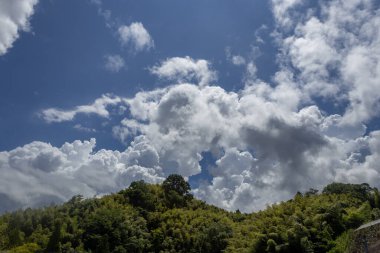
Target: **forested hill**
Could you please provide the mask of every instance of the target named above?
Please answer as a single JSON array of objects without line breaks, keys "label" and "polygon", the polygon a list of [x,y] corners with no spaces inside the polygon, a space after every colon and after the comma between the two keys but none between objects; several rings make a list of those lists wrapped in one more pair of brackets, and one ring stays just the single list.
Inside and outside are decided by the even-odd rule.
[{"label": "forested hill", "polygon": [[171,175],[160,185],[151,185],[140,181],[132,183],[130,187],[117,193],[100,198],[84,199],[77,195],[65,204],[38,209],[29,209],[5,214],[0,217],[0,251],[25,253],[30,252],[180,252],[188,253],[195,252],[253,252],[344,252],[351,240],[352,231],[363,223],[380,217],[379,192],[366,184],[358,185],[334,183],[325,187],[321,194],[312,189],[305,193],[297,193],[293,199],[272,206],[263,211],[250,214],[243,214],[238,211],[229,212],[207,204],[192,197],[189,185],[179,175]]}]

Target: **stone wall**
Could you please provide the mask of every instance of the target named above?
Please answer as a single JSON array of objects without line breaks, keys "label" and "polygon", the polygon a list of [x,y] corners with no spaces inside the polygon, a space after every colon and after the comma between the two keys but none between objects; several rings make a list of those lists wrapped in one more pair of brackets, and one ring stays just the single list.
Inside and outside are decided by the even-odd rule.
[{"label": "stone wall", "polygon": [[353,237],[353,242],[348,252],[351,253],[366,253],[365,247],[366,249],[366,244],[367,244],[368,252],[371,253],[379,253],[380,251],[380,224],[375,225],[364,228],[356,230]]}]

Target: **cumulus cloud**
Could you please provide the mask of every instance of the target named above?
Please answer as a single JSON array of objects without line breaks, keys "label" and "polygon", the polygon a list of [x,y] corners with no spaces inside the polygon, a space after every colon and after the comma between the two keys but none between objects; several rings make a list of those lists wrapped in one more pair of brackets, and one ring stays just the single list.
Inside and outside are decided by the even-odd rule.
[{"label": "cumulus cloud", "polygon": [[109,116],[109,112],[107,109],[108,106],[115,105],[119,103],[122,103],[122,99],[119,97],[106,94],[100,98],[96,99],[92,104],[78,106],[71,110],[64,110],[53,108],[46,109],[41,112],[40,115],[45,121],[49,123],[57,122],[72,121],[77,114],[94,114],[106,118]]},{"label": "cumulus cloud", "polygon": [[[250,59],[246,63],[247,70],[244,89],[232,92],[209,83],[216,80],[216,75],[207,61],[176,57],[168,59],[151,68],[151,72],[160,78],[172,81],[174,85],[149,91],[143,91],[130,98],[103,96],[90,105],[76,107],[72,110],[47,109],[42,114],[46,122],[58,122],[72,119],[79,113],[91,113],[104,117],[110,117],[110,105],[123,108],[124,118],[119,124],[113,127],[113,134],[128,146],[125,152],[103,150],[93,153],[94,142],[76,142],[56,148],[44,143],[33,143],[11,151],[0,153],[0,168],[17,173],[4,180],[15,178],[17,186],[27,182],[38,182],[39,175],[58,175],[64,178],[75,175],[75,189],[91,194],[110,191],[126,185],[135,178],[142,177],[152,181],[159,181],[173,172],[188,177],[199,174],[204,153],[210,153],[216,161],[209,170],[213,180],[203,182],[192,192],[198,197],[218,206],[231,210],[239,209],[246,212],[263,208],[266,204],[284,200],[294,195],[296,191],[305,191],[311,187],[320,188],[333,181],[358,183],[367,182],[379,188],[380,131],[367,132],[366,124],[379,114],[379,24],[378,11],[371,0],[335,0],[317,3],[318,12],[308,8],[301,13],[296,8],[304,2],[295,0],[273,0],[272,4],[276,23],[276,40],[280,50],[278,55],[279,69],[273,76],[270,84],[257,78],[255,62]],[[14,201],[25,203],[34,197],[16,194],[22,186],[8,192],[0,191],[0,196],[5,196],[9,205]],[[343,107],[340,113],[323,111],[316,102],[322,100]],[[60,196],[65,190],[56,190],[56,184],[46,196]],[[66,152],[74,149],[83,146],[84,152]],[[97,178],[104,179],[98,183]]]},{"label": "cumulus cloud", "polygon": [[0,152],[0,172],[2,176],[0,180],[0,200],[9,203],[8,210],[22,207],[46,205],[52,202],[58,203],[69,199],[74,195],[80,194],[88,197],[117,191],[126,187],[134,180],[143,180],[154,183],[163,181],[161,169],[158,165],[158,156],[156,151],[148,144],[144,138],[140,137],[135,139],[128,148],[122,152],[101,149],[94,153],[95,139],[88,141],[75,141],[71,143],[66,143],[59,148],[43,142],[34,142],[7,152]]},{"label": "cumulus cloud", "polygon": [[[280,45],[285,53],[280,57],[283,62],[289,63],[285,67],[296,69],[299,73],[297,77],[297,83],[304,95],[305,99],[312,99],[318,97],[322,97],[334,103],[342,104],[342,100],[348,104],[344,117],[347,124],[355,124],[368,121],[380,113],[379,100],[380,96],[378,85],[380,78],[380,46],[380,34],[377,29],[380,25],[379,10],[375,8],[376,4],[371,0],[354,0],[344,1],[337,0],[333,1],[320,2],[318,8],[322,14],[318,15],[310,15],[310,11],[283,14],[286,18],[291,19],[296,16],[301,16],[302,20],[296,24],[291,35],[285,34],[281,35]],[[272,1],[274,13],[286,3],[296,3],[300,1]]]},{"label": "cumulus cloud", "polygon": [[29,19],[33,15],[35,6],[38,2],[38,0],[20,0],[16,1],[12,0],[4,0],[0,2],[0,56],[5,54],[11,48],[13,44],[18,38],[21,31],[29,31],[30,29]]},{"label": "cumulus cloud", "polygon": [[151,36],[147,30],[145,28],[142,23],[138,22],[135,22],[128,26],[124,25],[119,27],[118,32],[121,43],[125,46],[129,46],[133,48],[136,52],[139,52],[144,50],[148,50],[154,47],[154,42]]},{"label": "cumulus cloud", "polygon": [[[244,88],[240,93],[228,92],[217,86],[200,87],[196,85],[181,84],[149,92],[141,92],[128,101],[130,112],[134,120],[125,120],[120,127],[133,135],[145,136],[158,152],[161,166],[164,170],[164,174],[177,173],[187,176],[197,175],[201,170],[199,163],[203,152],[211,152],[218,160],[215,168],[211,170],[213,178],[211,183],[204,183],[193,191],[197,196],[209,202],[230,210],[238,209],[248,211],[264,207],[270,198],[271,203],[290,197],[298,190],[306,190],[310,187],[319,188],[332,181],[358,182],[362,179],[379,172],[376,167],[364,165],[363,161],[375,154],[376,150],[369,147],[371,142],[379,137],[362,137],[365,131],[363,124],[356,127],[344,124],[342,116],[325,116],[317,106],[308,106],[295,111],[292,104],[287,105],[279,94],[283,91],[287,92],[281,84],[274,88],[263,82]],[[357,168],[352,164],[362,164],[362,175],[367,175],[359,178],[359,173],[349,177]],[[358,156],[363,149],[371,151],[369,156]],[[377,186],[376,180],[369,181]]]},{"label": "cumulus cloud", "polygon": [[[292,96],[302,96],[298,93],[292,94],[292,88],[285,89],[282,84],[273,87],[261,81],[247,86],[239,92],[229,92],[217,86],[201,86],[193,84],[180,84],[149,91],[139,92],[132,98],[124,99],[130,115],[114,128],[114,134],[121,139],[134,138],[134,142],[126,149],[129,155],[126,164],[134,165],[134,161],[145,168],[153,168],[161,178],[173,173],[178,173],[186,177],[196,175],[201,172],[200,162],[205,152],[210,152],[217,160],[210,172],[213,178],[210,182],[204,182],[192,192],[198,197],[218,206],[231,210],[239,209],[246,212],[263,208],[266,204],[283,200],[292,196],[295,192],[309,189],[311,187],[320,188],[332,181],[357,182],[365,180],[378,187],[378,182],[372,178],[380,172],[376,166],[378,145],[380,135],[374,132],[364,137],[365,128],[362,124],[355,127],[345,124],[342,115],[326,115],[315,105],[298,108],[279,95],[283,92]],[[89,180],[88,184],[94,189],[92,174],[88,175],[83,172],[85,176],[78,176],[83,181]],[[103,191],[112,189],[112,181],[97,187]],[[101,170],[95,173],[100,177],[113,178]],[[61,159],[49,159],[41,159],[56,164],[61,164]],[[290,82],[284,75],[277,80]],[[134,151],[141,146],[145,153]],[[103,152],[107,158],[111,151]]]},{"label": "cumulus cloud", "polygon": [[123,58],[119,55],[106,55],[105,58],[105,67],[108,71],[113,72],[118,72],[123,68],[125,67],[125,63]]},{"label": "cumulus cloud", "polygon": [[[162,170],[162,175],[166,176],[172,173],[178,173],[187,177],[201,173],[200,161],[204,152],[210,152],[219,159],[217,165],[221,172],[214,171],[215,179],[212,183],[194,191],[196,195],[205,199],[209,194],[211,190],[215,190],[215,197],[219,194],[225,198],[219,202],[214,199],[209,201],[222,207],[229,209],[239,208],[245,210],[261,208],[265,197],[262,196],[249,207],[242,206],[248,197],[253,195],[255,191],[262,188],[267,192],[282,187],[284,193],[292,194],[295,188],[303,186],[304,178],[308,176],[306,169],[310,164],[307,158],[313,154],[317,156],[328,143],[325,136],[320,133],[319,128],[322,116],[317,108],[292,112],[293,106],[283,106],[282,98],[276,95],[283,87],[273,88],[265,83],[258,83],[247,87],[239,93],[229,92],[217,86],[202,86],[190,84],[180,84],[151,91],[137,93],[133,98],[125,99],[125,103],[128,107],[130,118],[125,118],[120,125],[114,128],[114,135],[125,141],[127,137],[139,139],[143,138],[157,155],[155,161]],[[230,181],[229,175],[236,175],[236,181],[224,186],[222,193],[218,193],[220,183]],[[232,164],[241,158],[232,159],[232,154],[238,154],[243,156],[244,166],[237,164],[235,168]],[[269,184],[270,180],[276,182],[275,186],[262,186]],[[295,148],[289,151],[289,146]],[[245,177],[240,176],[244,171]],[[294,176],[295,172],[301,175]],[[223,194],[229,191],[228,196]],[[255,154],[250,150],[256,150]],[[229,154],[228,158],[222,158]],[[227,162],[231,158],[233,162]]]},{"label": "cumulus cloud", "polygon": [[210,63],[207,61],[202,59],[196,60],[187,56],[185,57],[175,57],[167,59],[159,65],[155,66],[150,69],[151,73],[157,75],[159,78],[166,79],[177,82],[190,82],[195,81],[199,83],[199,85],[206,85],[215,80],[217,76],[215,71],[210,69]]}]

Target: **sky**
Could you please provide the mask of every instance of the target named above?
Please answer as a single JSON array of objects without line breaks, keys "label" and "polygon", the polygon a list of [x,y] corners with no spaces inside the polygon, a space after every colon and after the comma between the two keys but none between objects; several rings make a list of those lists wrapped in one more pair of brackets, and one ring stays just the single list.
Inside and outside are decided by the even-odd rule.
[{"label": "sky", "polygon": [[181,174],[191,185],[194,196],[216,206],[233,211],[251,212],[290,198],[298,191],[303,192],[311,188],[320,189],[331,182],[364,183],[380,188],[380,0],[329,0],[323,1],[301,0],[207,0],[169,0],[165,1],[149,0],[134,1],[130,0],[0,0],[0,212],[63,202],[78,194],[88,197],[100,196],[124,189],[133,181],[143,180],[149,183],[159,183],[172,173]]}]

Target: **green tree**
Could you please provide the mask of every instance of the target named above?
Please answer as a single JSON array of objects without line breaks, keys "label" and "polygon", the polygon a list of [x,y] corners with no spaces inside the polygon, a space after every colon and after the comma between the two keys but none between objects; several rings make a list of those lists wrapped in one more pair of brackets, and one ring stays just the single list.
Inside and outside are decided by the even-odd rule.
[{"label": "green tree", "polygon": [[115,206],[112,208],[103,207],[90,214],[84,222],[84,232],[83,236],[85,249],[100,253],[107,252],[113,252],[115,251],[122,252],[123,248],[129,252],[144,252],[150,245],[146,231],[145,219],[135,217],[131,217],[128,213],[128,211],[121,206],[119,207]]},{"label": "green tree", "polygon": [[371,195],[372,189],[369,185],[365,183],[361,184],[353,184],[337,183],[333,183],[328,185],[323,189],[323,193],[328,194],[349,194],[363,201],[368,200],[369,200]]},{"label": "green tree", "polygon": [[146,183],[143,180],[139,181],[132,182],[128,189],[122,192],[128,199],[129,201],[133,206],[142,208],[149,211],[154,211],[156,206],[155,200],[155,196],[151,193],[150,189]]},{"label": "green tree", "polygon": [[230,226],[221,222],[214,222],[210,224],[207,224],[207,228],[202,232],[199,233],[196,248],[199,249],[199,252],[218,253],[223,251],[227,246],[229,237],[232,237],[232,230]]},{"label": "green tree", "polygon": [[188,195],[191,189],[189,183],[185,181],[183,177],[180,175],[176,174],[172,174],[167,177],[167,179],[163,182],[162,186],[166,194],[167,192],[173,191],[177,192],[180,196],[183,196]]},{"label": "green tree", "polygon": [[62,228],[62,224],[60,220],[57,220],[55,223],[53,232],[50,237],[47,245],[46,252],[49,253],[57,253],[61,252],[61,244]]},{"label": "green tree", "polygon": [[7,246],[17,246],[22,245],[22,244],[24,241],[24,233],[17,228],[13,228],[8,231],[8,241],[9,245]]},{"label": "green tree", "polygon": [[374,188],[373,191],[373,196],[374,194],[373,200],[375,209],[376,208],[380,208],[380,194],[378,189],[376,188]]},{"label": "green tree", "polygon": [[185,206],[187,201],[193,197],[190,193],[191,188],[188,182],[186,182],[182,176],[177,174],[173,174],[168,176],[168,178],[164,181],[162,185],[167,203],[169,207],[181,207]]},{"label": "green tree", "polygon": [[40,248],[36,243],[28,243],[21,246],[19,246],[10,250],[9,249],[9,253],[35,253],[40,252],[41,249]]}]

